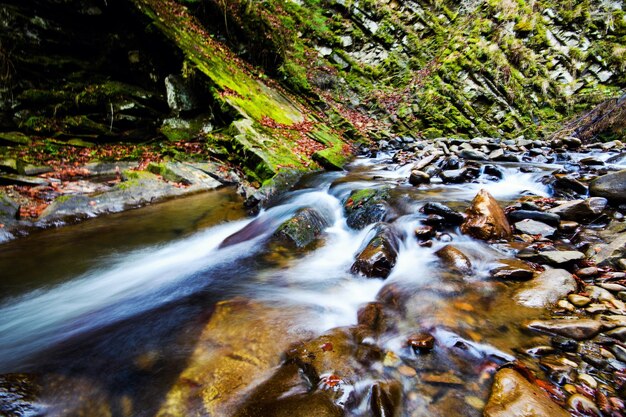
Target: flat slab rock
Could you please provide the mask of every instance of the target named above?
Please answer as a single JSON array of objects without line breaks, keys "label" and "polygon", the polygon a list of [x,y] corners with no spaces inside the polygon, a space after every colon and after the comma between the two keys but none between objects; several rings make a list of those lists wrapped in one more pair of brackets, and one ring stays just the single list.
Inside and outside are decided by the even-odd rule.
[{"label": "flat slab rock", "polygon": [[515,224],[515,229],[520,232],[526,234],[535,236],[540,235],[545,237],[549,237],[554,235],[557,229],[539,221],[534,220],[530,219],[525,219],[516,223]]},{"label": "flat slab rock", "polygon": [[515,293],[513,297],[515,301],[524,306],[532,308],[542,308],[557,301],[571,292],[575,291],[577,287],[576,281],[568,271],[561,269],[548,269],[533,279],[524,283]]},{"label": "flat slab rock", "polygon": [[491,394],[483,414],[486,417],[570,417],[569,413],[560,407],[550,399],[544,391],[529,382],[514,370],[505,368],[496,373]]},{"label": "flat slab rock", "polygon": [[533,320],[526,325],[529,329],[567,337],[578,340],[583,340],[588,339],[596,335],[603,327],[603,323],[597,320],[589,319],[556,319],[552,320]]}]

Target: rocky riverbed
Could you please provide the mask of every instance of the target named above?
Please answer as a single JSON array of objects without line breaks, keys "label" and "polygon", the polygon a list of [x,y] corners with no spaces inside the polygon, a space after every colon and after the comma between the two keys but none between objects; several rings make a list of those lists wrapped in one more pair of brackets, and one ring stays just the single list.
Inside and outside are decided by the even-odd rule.
[{"label": "rocky riverbed", "polygon": [[[73,336],[62,343],[52,361],[23,354],[1,359],[0,408],[6,416],[47,415],[141,415],[326,416],[359,415],[612,416],[624,415],[626,380],[626,246],[624,149],[620,141],[584,145],[574,137],[551,141],[446,138],[418,141],[399,138],[363,149],[371,158],[358,158],[346,172],[303,176],[293,189],[270,200],[256,218],[221,232],[211,232],[214,243],[206,243],[211,259],[239,257],[242,266],[251,255],[256,260],[237,274],[248,277],[241,282],[219,268],[202,278],[214,282],[202,291],[212,294],[210,308],[192,320],[184,314],[165,326],[162,309],[180,312],[199,302],[182,299],[169,307],[155,307],[148,321],[158,328],[178,326],[171,336],[146,337],[131,317],[126,324],[108,324],[115,330],[99,331],[82,322],[84,311],[73,316],[85,334],[94,334],[94,344]],[[222,185],[215,173],[202,164],[168,163],[147,168],[149,172],[113,169],[120,178],[106,190],[80,194],[49,206],[46,216],[93,216],[127,206],[130,200],[141,205],[161,196],[172,196]],[[48,341],[45,331],[34,339],[21,337],[7,318],[1,346],[11,339],[26,352],[34,344]],[[141,198],[123,191],[135,181],[161,184],[155,188],[141,187]],[[0,306],[4,318],[19,313],[22,304],[9,300]],[[99,358],[109,351],[103,344],[121,349],[118,358],[104,365]],[[102,367],[113,369],[111,378],[98,378],[93,371]],[[108,316],[106,304],[91,313],[96,317]],[[136,347],[124,350],[122,340],[135,340]],[[121,381],[128,386],[121,393],[112,388]],[[147,380],[155,381],[152,390],[140,389]],[[222,275],[232,282],[228,287],[219,284]],[[55,333],[56,321],[47,326]]]}]

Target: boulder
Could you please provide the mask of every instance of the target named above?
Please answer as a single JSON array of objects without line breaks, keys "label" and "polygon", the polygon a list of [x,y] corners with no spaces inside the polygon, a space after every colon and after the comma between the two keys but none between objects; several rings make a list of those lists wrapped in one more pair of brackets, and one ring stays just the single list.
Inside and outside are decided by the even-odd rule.
[{"label": "boulder", "polygon": [[468,275],[473,274],[471,261],[469,259],[464,253],[455,247],[451,245],[447,245],[442,248],[436,251],[435,254],[442,262],[446,268]]},{"label": "boulder", "polygon": [[363,250],[357,255],[356,259],[351,268],[352,273],[360,273],[367,277],[377,277],[386,278],[390,273],[392,269],[395,265],[398,253],[399,239],[392,227],[384,223],[380,223],[373,229],[374,235],[369,241]]},{"label": "boulder", "polygon": [[346,221],[348,226],[355,229],[362,229],[371,224],[382,221],[386,221],[393,217],[393,211],[387,202],[389,198],[389,188],[383,188],[381,189],[370,189],[356,190],[352,192],[344,204],[344,209],[346,216]]},{"label": "boulder", "polygon": [[282,223],[273,235],[275,240],[293,245],[298,248],[302,248],[310,244],[322,233],[324,229],[330,225],[329,221],[325,218],[316,210],[312,208],[302,208],[290,219]]},{"label": "boulder", "polygon": [[569,201],[547,211],[559,215],[562,220],[570,220],[578,222],[590,221],[595,219],[600,215],[607,205],[607,199],[600,197],[594,197],[584,200],[575,200]]},{"label": "boulder", "polygon": [[465,220],[461,227],[461,232],[482,240],[501,239],[509,239],[511,236],[511,228],[507,220],[504,212],[497,202],[486,190],[482,189],[473,200],[466,212],[468,216]]},{"label": "boulder", "polygon": [[515,301],[524,306],[534,308],[541,308],[557,301],[571,292],[575,291],[577,287],[576,281],[570,273],[562,269],[548,269],[533,279],[523,284],[515,293],[513,297]]},{"label": "boulder", "polygon": [[541,388],[530,383],[517,372],[511,369],[506,368],[497,372],[495,376],[490,397],[485,407],[483,415],[486,417],[569,417],[570,414],[555,404]]},{"label": "boulder", "polygon": [[435,202],[428,202],[422,207],[421,211],[428,215],[432,214],[441,216],[445,221],[446,224],[454,226],[461,225],[466,218],[460,213],[450,208],[444,204]]}]

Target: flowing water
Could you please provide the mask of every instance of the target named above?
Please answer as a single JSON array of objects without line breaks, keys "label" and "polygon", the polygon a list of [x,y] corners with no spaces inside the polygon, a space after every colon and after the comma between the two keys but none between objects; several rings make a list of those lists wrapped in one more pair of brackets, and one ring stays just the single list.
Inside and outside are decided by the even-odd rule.
[{"label": "flowing water", "polygon": [[[355,325],[358,309],[370,301],[383,300],[390,291],[402,293],[404,312],[377,343],[386,352],[419,372],[417,377],[400,373],[397,366],[373,366],[352,389],[356,392],[368,390],[367,379],[393,379],[403,381],[405,415],[459,414],[480,415],[480,405],[489,393],[491,371],[496,365],[512,359],[518,350],[542,339],[520,332],[521,320],[538,317],[543,312],[514,306],[509,296],[514,286],[489,280],[489,270],[514,254],[510,245],[489,246],[450,230],[449,238],[472,259],[473,275],[451,278],[433,253],[447,243],[438,241],[430,248],[418,246],[412,232],[424,216],[418,209],[428,201],[441,201],[462,211],[481,188],[485,188],[504,205],[525,194],[549,196],[552,191],[539,180],[557,167],[544,164],[531,173],[521,173],[519,165],[503,164],[504,180],[495,180],[484,175],[473,184],[412,187],[407,182],[410,168],[394,166],[383,156],[377,159],[358,158],[347,172],[317,174],[304,177],[296,188],[253,218],[246,217],[240,200],[230,188],[38,233],[0,247],[0,373],[21,372],[61,376],[62,386],[80,387],[80,394],[56,387],[45,394],[47,415],[63,415],[86,406],[90,415],[156,415],[172,387],[193,358],[206,325],[219,301],[245,298],[280,310],[290,321],[288,332],[315,336],[337,326]],[[392,185],[392,202],[400,217],[394,222],[402,237],[397,263],[387,280],[365,278],[349,272],[354,258],[372,229],[352,230],[346,224],[342,204],[352,190]],[[267,244],[275,229],[302,207],[315,207],[330,224],[317,244],[305,251],[287,251]],[[406,337],[417,329],[430,329],[441,347],[428,355],[415,355],[404,348]],[[157,366],[138,366],[137,359],[158,351]],[[350,406],[350,414],[365,413],[364,401]]]}]

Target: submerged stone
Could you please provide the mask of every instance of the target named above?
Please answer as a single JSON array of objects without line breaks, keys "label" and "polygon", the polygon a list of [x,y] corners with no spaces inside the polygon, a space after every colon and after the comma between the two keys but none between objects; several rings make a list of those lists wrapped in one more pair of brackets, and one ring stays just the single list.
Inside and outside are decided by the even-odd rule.
[{"label": "submerged stone", "polygon": [[515,301],[524,306],[534,308],[540,308],[556,302],[561,298],[576,290],[577,286],[576,281],[570,273],[562,269],[548,269],[533,279],[523,284],[514,294]]},{"label": "submerged stone", "polygon": [[473,273],[471,261],[464,253],[454,246],[450,245],[447,245],[436,251],[435,254],[442,262],[444,266],[450,269],[466,275],[470,275]]}]

